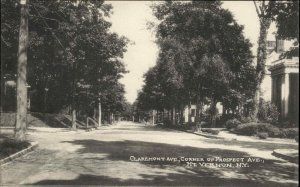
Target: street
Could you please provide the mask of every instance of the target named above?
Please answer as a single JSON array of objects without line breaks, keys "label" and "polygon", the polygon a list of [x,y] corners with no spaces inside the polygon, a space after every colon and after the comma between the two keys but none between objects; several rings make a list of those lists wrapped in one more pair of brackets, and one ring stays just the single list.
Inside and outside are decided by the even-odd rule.
[{"label": "street", "polygon": [[[274,148],[292,148],[297,149],[297,145],[270,143],[249,142],[233,141],[207,138],[189,133],[161,128],[153,126],[129,122],[120,122],[115,125],[102,127],[98,130],[87,132],[83,131],[29,132],[27,136],[30,140],[39,142],[39,146],[36,150],[1,167],[1,184],[8,185],[28,184],[47,185],[149,185],[153,186],[160,185],[186,185],[209,186],[251,186],[298,186],[298,165],[275,157],[271,153]],[[217,157],[238,158],[258,157],[265,161],[262,163],[249,163],[249,167],[215,167],[189,166],[184,162],[160,161],[156,159],[165,157],[176,158],[209,158]]]}]

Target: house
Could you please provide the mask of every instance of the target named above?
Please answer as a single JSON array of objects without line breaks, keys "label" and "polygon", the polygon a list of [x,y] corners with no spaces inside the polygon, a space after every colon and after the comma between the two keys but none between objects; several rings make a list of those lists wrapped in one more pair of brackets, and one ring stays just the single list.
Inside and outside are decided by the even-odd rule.
[{"label": "house", "polygon": [[269,40],[267,43],[267,47],[268,55],[266,65],[266,74],[261,86],[261,95],[264,100],[270,101],[276,105],[279,111],[281,121],[291,121],[299,123],[299,116],[298,118],[299,110],[299,55],[295,54],[291,55],[288,51],[290,51],[294,48],[299,48],[293,45],[294,41],[281,40],[276,37],[275,41]]},{"label": "house", "polygon": [[[196,105],[191,105],[190,112],[191,118],[191,122],[195,122],[196,112]],[[184,109],[183,118],[184,116],[184,122],[186,123],[188,122],[189,114],[189,109],[187,105]],[[223,113],[223,107],[221,103],[219,101],[216,106],[218,113],[221,114]],[[209,108],[209,105],[205,105],[202,110],[204,111],[208,109],[206,108]]]}]

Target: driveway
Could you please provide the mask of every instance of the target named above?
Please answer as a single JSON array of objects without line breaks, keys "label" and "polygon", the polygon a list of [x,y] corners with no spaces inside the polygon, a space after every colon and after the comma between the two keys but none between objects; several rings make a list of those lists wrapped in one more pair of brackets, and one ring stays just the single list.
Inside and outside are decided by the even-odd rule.
[{"label": "driveway", "polygon": [[[39,142],[39,148],[32,152],[1,167],[1,180],[0,184],[13,186],[21,184],[54,185],[140,185],[154,186],[160,185],[210,186],[298,186],[298,165],[275,157],[271,154],[273,149],[286,148],[299,149],[297,144],[284,144],[268,142],[246,142],[230,140],[217,140],[179,131],[163,129],[157,127],[129,122],[121,122],[116,125],[105,127],[91,132],[58,130],[54,131],[34,131],[28,133],[28,139]],[[212,159],[218,157],[227,159],[238,158],[244,158],[247,164],[241,165],[227,162],[223,165],[219,163],[215,165],[206,164],[208,159]],[[247,160],[254,157],[259,159],[255,160]]]}]

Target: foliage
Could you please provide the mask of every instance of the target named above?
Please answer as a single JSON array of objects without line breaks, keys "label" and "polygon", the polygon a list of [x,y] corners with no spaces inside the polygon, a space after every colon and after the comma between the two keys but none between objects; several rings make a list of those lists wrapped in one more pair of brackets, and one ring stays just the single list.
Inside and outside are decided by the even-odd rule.
[{"label": "foliage", "polygon": [[282,128],[281,131],[281,137],[284,138],[294,139],[297,138],[298,134],[299,136],[299,128]]},{"label": "foliage", "polygon": [[277,108],[276,105],[275,105],[269,101],[264,101],[262,98],[259,105],[258,115],[258,119],[262,122],[269,123],[273,123],[277,122],[279,117],[279,113]]},{"label": "foliage", "polygon": [[[277,32],[278,37],[284,39],[297,39],[297,44],[299,41],[299,1],[295,0],[289,0],[287,1],[254,1],[254,3],[260,23],[260,31],[258,43],[257,57],[256,76],[257,83],[255,96],[253,98],[253,106],[252,115],[254,118],[258,117],[259,97],[259,92],[260,86],[265,74],[265,69],[266,71],[265,65],[267,57],[267,38],[268,30],[270,26],[272,21],[275,21],[278,29]],[[290,52],[299,54],[298,49],[294,49]]]},{"label": "foliage", "polygon": [[[128,39],[121,37],[110,31],[111,23],[106,19],[111,13],[112,6],[101,1],[79,1],[75,4],[73,0],[63,1],[45,1],[31,0],[29,3],[29,35],[28,68],[29,73],[28,82],[31,87],[32,95],[32,111],[58,112],[70,106],[76,108],[79,113],[92,113],[93,109],[98,104],[97,100],[100,96],[104,112],[122,112],[125,105],[124,88],[118,81],[126,71],[123,63],[121,60],[126,49]],[[19,1],[13,1],[1,0],[1,31],[1,62],[4,73],[15,74],[15,67],[19,18]]]},{"label": "foliage", "polygon": [[241,122],[235,118],[233,119],[229,119],[231,120],[226,121],[225,126],[227,130],[228,128],[228,130],[236,128],[237,126],[241,124]]},{"label": "foliage", "polygon": [[[180,110],[190,103],[196,103],[197,107],[196,112],[196,121],[200,124],[200,119],[199,115],[204,104],[211,104],[211,124],[215,123],[215,108],[217,102],[224,102],[229,107],[235,107],[240,103],[244,104],[248,97],[253,95],[252,87],[255,86],[254,79],[254,70],[251,65],[252,55],[250,50],[251,44],[243,35],[243,27],[237,24],[232,15],[228,10],[222,9],[220,1],[203,1],[199,2],[195,1],[188,3],[167,1],[153,6],[153,13],[160,22],[155,28],[158,46],[160,50],[156,66],[154,67],[145,74],[145,85],[139,95],[138,100],[138,106],[142,109],[156,109],[158,110],[176,108]],[[229,103],[230,97],[234,94],[239,95],[236,99],[236,103]]]},{"label": "foliage", "polygon": [[246,123],[244,124],[239,125],[232,131],[234,132],[241,135],[253,136],[259,134],[257,133],[266,132],[271,137],[279,137],[280,135],[280,129],[270,124],[266,123]]},{"label": "foliage", "polygon": [[259,133],[257,133],[257,137],[261,139],[267,139],[269,135],[267,134],[269,133],[261,132]]},{"label": "foliage", "polygon": [[298,43],[299,41],[299,1],[295,0],[289,0],[284,2],[280,1],[277,1],[276,6],[271,12],[275,15],[273,19],[275,21],[277,28],[277,33],[280,38],[285,39],[297,39]]},{"label": "foliage", "polygon": [[201,129],[202,132],[209,133],[214,135],[218,135],[220,131],[215,129],[205,128],[206,129]]}]

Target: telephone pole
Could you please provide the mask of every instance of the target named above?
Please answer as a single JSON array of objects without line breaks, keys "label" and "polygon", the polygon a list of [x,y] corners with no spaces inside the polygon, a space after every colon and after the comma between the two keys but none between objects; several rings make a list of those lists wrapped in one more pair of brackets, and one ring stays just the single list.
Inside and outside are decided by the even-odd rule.
[{"label": "telephone pole", "polygon": [[27,0],[20,0],[20,4],[21,8],[20,13],[21,17],[20,19],[19,42],[18,52],[17,67],[17,109],[16,113],[15,136],[15,140],[20,141],[24,141],[25,139],[25,134],[27,123],[27,89],[26,85],[27,73],[27,59],[28,37],[28,9]]}]

